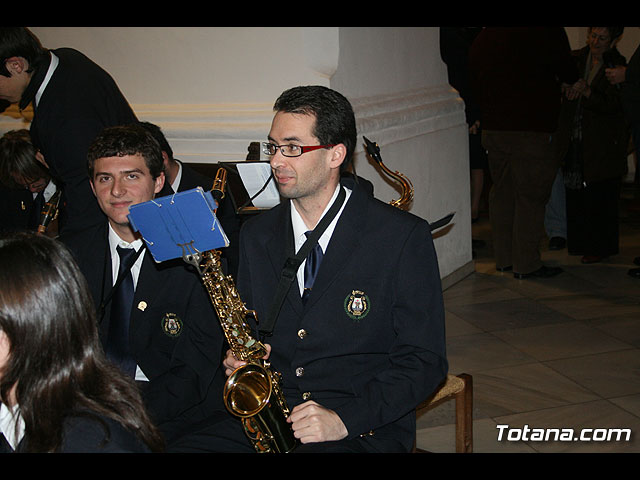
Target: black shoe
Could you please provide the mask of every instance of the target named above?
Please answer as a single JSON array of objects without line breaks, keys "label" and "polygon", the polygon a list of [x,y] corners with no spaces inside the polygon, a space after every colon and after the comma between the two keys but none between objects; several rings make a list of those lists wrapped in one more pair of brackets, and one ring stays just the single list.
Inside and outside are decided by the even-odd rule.
[{"label": "black shoe", "polygon": [[549,244],[549,250],[561,250],[565,248],[566,246],[566,239],[562,237],[555,236],[550,239]]},{"label": "black shoe", "polygon": [[628,274],[632,277],[636,278],[640,278],[640,268],[633,268],[628,271]]},{"label": "black shoe", "polygon": [[563,272],[563,269],[559,267],[548,267],[543,265],[539,269],[529,273],[520,273],[514,272],[514,276],[516,279],[537,278],[549,278],[557,275]]},{"label": "black shoe", "polygon": [[499,272],[507,272],[512,271],[512,267],[510,264],[509,266],[501,267],[496,267],[496,270]]},{"label": "black shoe", "polygon": [[640,257],[635,257],[633,261],[634,264],[640,266]]}]

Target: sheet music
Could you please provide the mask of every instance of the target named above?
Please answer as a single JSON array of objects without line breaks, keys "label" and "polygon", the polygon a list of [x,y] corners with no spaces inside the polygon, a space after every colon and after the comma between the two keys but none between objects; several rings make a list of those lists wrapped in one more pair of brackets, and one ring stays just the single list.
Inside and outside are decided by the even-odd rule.
[{"label": "sheet music", "polygon": [[[246,163],[236,163],[238,172],[250,198],[254,196],[264,185],[271,175],[271,168],[269,162],[248,162]],[[272,178],[265,190],[252,200],[253,205],[258,208],[270,208],[280,203],[280,198],[278,190],[274,180]]]}]

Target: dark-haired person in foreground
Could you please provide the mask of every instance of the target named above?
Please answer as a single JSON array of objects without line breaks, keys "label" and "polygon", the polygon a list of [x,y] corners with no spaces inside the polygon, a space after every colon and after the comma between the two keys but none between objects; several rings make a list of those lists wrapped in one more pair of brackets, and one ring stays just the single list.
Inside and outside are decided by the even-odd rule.
[{"label": "dark-haired person in foreground", "polygon": [[[322,86],[296,87],[284,92],[275,103],[275,114],[265,148],[282,197],[289,200],[245,223],[241,232],[238,290],[249,308],[255,309],[260,323],[266,321],[286,259],[294,255],[306,238],[305,232],[313,230],[337,197],[340,209],[319,240],[321,262],[313,285],[306,284],[304,271],[308,261],[303,262],[284,300],[272,334],[263,339],[270,347],[270,365],[283,376],[283,392],[291,412],[289,420],[300,443],[295,452],[410,452],[415,436],[415,408],[444,381],[448,369],[445,351],[444,314],[440,276],[429,224],[424,220],[375,199],[351,178],[341,178],[341,171],[349,167],[356,144],[355,116],[348,100],[338,92]],[[225,363],[227,374],[243,363],[228,353]]]},{"label": "dark-haired person in foreground", "polygon": [[139,394],[132,380],[128,379],[105,358],[99,341],[93,305],[85,280],[69,252],[62,244],[45,236],[18,233],[0,239],[0,452],[63,452],[110,453],[163,451],[163,439],[148,417]]}]

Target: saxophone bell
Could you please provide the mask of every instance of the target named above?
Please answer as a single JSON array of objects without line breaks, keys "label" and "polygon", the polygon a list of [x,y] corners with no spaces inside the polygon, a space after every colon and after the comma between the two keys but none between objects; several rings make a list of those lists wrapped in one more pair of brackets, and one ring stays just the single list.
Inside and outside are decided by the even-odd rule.
[{"label": "saxophone bell", "polygon": [[269,376],[265,369],[256,364],[250,363],[237,368],[230,376],[225,384],[223,395],[227,408],[235,415],[244,418],[255,415],[262,410],[268,401],[272,390]]},{"label": "saxophone bell", "polygon": [[283,412],[281,404],[274,403],[273,389],[274,385],[273,373],[257,363],[248,363],[236,369],[228,378],[225,384],[223,395],[225,405],[230,412],[241,419],[246,434],[258,452],[285,453],[291,452],[297,445],[297,441],[292,433],[290,425],[286,421],[288,412]]}]

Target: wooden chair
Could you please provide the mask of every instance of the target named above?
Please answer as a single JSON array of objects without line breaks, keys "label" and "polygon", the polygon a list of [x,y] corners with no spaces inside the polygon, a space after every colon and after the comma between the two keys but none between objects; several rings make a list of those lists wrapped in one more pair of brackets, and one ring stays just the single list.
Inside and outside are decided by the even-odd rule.
[{"label": "wooden chair", "polygon": [[[450,400],[455,400],[455,411],[456,453],[471,453],[473,445],[473,421],[472,417],[473,399],[473,380],[471,375],[465,373],[457,375],[448,374],[444,384],[431,396],[418,406],[417,410],[429,410]],[[427,453],[426,451],[414,447],[414,452],[419,453]]]}]

